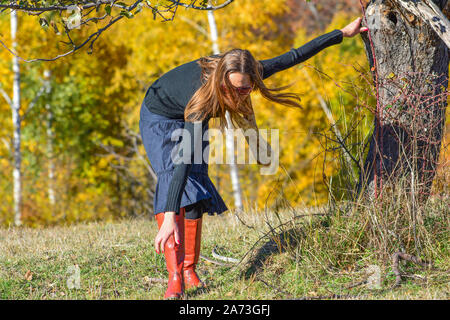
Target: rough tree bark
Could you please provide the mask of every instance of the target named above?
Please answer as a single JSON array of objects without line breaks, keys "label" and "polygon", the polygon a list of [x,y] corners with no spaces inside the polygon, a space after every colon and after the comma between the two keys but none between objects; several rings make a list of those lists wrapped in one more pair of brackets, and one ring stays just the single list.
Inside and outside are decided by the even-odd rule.
[{"label": "rough tree bark", "polygon": [[[449,51],[445,43],[430,25],[426,18],[413,14],[401,5],[399,1],[416,3],[416,0],[371,0],[365,8],[365,22],[370,30],[370,34],[362,34],[377,94],[377,106],[373,132],[363,171],[360,176],[359,191],[364,187],[374,196],[386,185],[394,186],[400,182],[402,178],[409,183],[408,190],[425,200],[430,191],[439,158],[447,101]],[[448,18],[448,0],[432,0]]]}]

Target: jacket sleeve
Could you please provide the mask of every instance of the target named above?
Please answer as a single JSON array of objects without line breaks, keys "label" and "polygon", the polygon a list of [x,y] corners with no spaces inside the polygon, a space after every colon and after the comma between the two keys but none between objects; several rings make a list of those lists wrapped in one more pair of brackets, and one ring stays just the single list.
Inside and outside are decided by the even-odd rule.
[{"label": "jacket sleeve", "polygon": [[332,45],[341,43],[343,39],[343,34],[341,30],[337,29],[322,35],[310,41],[304,45],[296,49],[294,48],[287,52],[279,56],[269,59],[260,61],[263,66],[263,79],[265,79],[277,72],[287,69],[295,65],[305,61],[321,51],[322,50]]},{"label": "jacket sleeve", "polygon": [[[177,156],[173,153],[174,170],[172,178],[169,186],[165,211],[166,212],[170,211],[179,214],[182,195],[190,172],[194,161],[195,150],[201,150],[202,142],[202,135],[201,126],[192,122],[185,122],[184,128],[181,141],[178,145],[180,148],[176,150]],[[200,142],[200,149],[198,149],[198,145]],[[196,137],[198,141],[194,140]],[[201,132],[198,132],[199,128]]]}]

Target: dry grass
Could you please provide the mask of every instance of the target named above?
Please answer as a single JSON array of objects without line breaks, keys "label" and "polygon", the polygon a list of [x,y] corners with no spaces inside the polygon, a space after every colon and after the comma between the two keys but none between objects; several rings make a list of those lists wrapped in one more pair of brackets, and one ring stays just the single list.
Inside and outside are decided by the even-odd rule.
[{"label": "dry grass", "polygon": [[[187,293],[186,299],[284,299],[307,298],[384,299],[449,299],[449,283],[448,230],[435,237],[428,238],[426,256],[434,261],[435,270],[426,270],[410,264],[403,264],[401,268],[405,276],[401,287],[392,289],[395,278],[389,261],[384,259],[370,241],[371,234],[364,228],[364,210],[347,215],[337,209],[332,212],[318,209],[314,211],[286,211],[267,214],[263,212],[251,212],[239,215],[227,214],[222,217],[205,217],[202,255],[214,260],[211,254],[213,247],[219,254],[242,260],[239,264],[222,266],[201,259],[198,269],[201,276],[208,286],[208,290],[192,291]],[[0,299],[161,299],[165,290],[165,284],[151,279],[166,279],[166,272],[163,257],[156,254],[151,244],[157,231],[155,222],[147,219],[109,223],[103,222],[42,229],[0,229]],[[367,270],[372,264],[379,267],[381,278],[381,287],[376,290],[358,282],[367,278]],[[69,288],[74,275],[73,266],[78,266],[80,273],[79,288]],[[436,229],[436,224],[425,227]],[[443,225],[449,221],[439,221]]]}]

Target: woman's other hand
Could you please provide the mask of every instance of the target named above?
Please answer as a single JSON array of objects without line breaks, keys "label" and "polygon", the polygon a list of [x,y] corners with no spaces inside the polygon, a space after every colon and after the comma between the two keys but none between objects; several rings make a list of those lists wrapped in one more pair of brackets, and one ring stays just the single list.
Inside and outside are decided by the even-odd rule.
[{"label": "woman's other hand", "polygon": [[164,253],[165,245],[170,236],[174,235],[175,244],[178,245],[180,244],[179,232],[178,227],[176,223],[176,216],[175,212],[164,212],[164,220],[154,242],[156,253]]},{"label": "woman's other hand", "polygon": [[361,25],[362,17],[359,17],[351,23],[342,29],[340,30],[343,32],[343,36],[346,37],[352,37],[362,32],[364,32],[368,31],[368,28],[366,27],[361,27]]}]

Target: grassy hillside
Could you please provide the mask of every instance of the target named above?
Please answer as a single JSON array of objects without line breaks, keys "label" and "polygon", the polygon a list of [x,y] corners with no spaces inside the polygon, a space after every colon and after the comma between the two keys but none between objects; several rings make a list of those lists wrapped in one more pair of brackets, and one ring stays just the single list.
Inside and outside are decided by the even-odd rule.
[{"label": "grassy hillside", "polygon": [[[373,242],[363,240],[369,232],[365,226],[360,224],[366,220],[355,217],[358,213],[344,214],[336,209],[330,216],[319,210],[315,212],[290,211],[268,214],[263,212],[242,214],[238,217],[231,213],[218,217],[205,217],[202,256],[197,270],[208,285],[207,289],[187,292],[186,299],[290,299],[294,298],[397,299],[449,299],[449,288],[448,211],[445,207],[436,207],[434,224],[430,226],[438,235],[430,240],[424,256],[433,259],[433,269],[425,269],[411,263],[400,263],[401,271],[404,275],[401,286],[392,289],[395,280],[390,261],[369,245]],[[156,254],[152,244],[157,231],[155,220],[141,219],[110,223],[102,222],[44,229],[0,229],[0,299],[161,299],[165,291],[166,270],[163,256]],[[381,287],[366,284],[369,266],[375,266],[381,275]],[[208,260],[219,261],[212,254],[213,249],[220,255],[240,259],[241,263],[220,265]],[[73,281],[78,269],[80,282]]]}]

